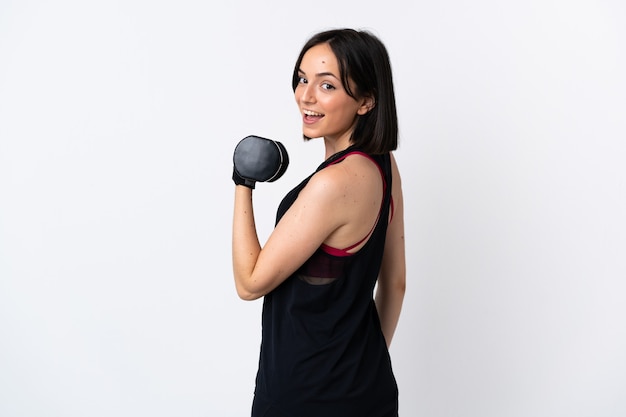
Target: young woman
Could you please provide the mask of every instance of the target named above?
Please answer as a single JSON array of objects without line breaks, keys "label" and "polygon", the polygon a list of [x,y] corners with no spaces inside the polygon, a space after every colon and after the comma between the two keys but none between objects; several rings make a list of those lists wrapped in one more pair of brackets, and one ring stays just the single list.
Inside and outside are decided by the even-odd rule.
[{"label": "young woman", "polygon": [[398,168],[391,152],[397,148],[397,119],[391,69],[386,49],[379,39],[364,30],[340,29],[317,33],[304,46],[295,65],[292,82],[296,103],[301,111],[304,139],[323,138],[326,158],[318,169],[287,195],[278,208],[276,227],[263,247],[259,244],[253,216],[252,189],[241,185],[236,186],[233,228],[233,265],[236,289],[241,299],[252,300],[264,297],[262,320],[262,343],[252,413],[254,417],[321,417],[389,417],[398,415],[398,392],[388,351],[399,318],[405,290],[405,257],[402,190]]}]

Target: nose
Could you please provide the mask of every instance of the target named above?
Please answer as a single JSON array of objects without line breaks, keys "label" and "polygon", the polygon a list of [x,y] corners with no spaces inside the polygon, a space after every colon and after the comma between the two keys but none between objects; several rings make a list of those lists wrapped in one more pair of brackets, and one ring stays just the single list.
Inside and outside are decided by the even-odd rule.
[{"label": "nose", "polygon": [[301,93],[300,97],[300,101],[304,103],[310,104],[315,102],[316,101],[314,88],[311,84],[307,83],[305,84],[301,84],[300,89],[300,93]]}]

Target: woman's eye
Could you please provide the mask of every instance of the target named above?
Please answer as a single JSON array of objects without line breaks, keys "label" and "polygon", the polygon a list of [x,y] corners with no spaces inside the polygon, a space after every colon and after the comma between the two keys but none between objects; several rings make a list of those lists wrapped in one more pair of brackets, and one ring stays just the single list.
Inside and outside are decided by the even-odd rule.
[{"label": "woman's eye", "polygon": [[332,85],[328,83],[324,83],[321,85],[322,89],[328,90],[332,90],[336,88]]},{"label": "woman's eye", "polygon": [[298,83],[303,84],[307,84],[308,81],[303,77],[299,77],[298,82]]}]

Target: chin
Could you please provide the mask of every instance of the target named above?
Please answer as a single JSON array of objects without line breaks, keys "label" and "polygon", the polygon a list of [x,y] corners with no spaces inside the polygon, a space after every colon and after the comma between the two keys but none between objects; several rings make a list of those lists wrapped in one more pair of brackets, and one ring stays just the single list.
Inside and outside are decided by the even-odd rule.
[{"label": "chin", "polygon": [[305,141],[311,140],[313,139],[323,137],[319,135],[317,130],[308,128],[305,126],[302,130],[302,134]]}]

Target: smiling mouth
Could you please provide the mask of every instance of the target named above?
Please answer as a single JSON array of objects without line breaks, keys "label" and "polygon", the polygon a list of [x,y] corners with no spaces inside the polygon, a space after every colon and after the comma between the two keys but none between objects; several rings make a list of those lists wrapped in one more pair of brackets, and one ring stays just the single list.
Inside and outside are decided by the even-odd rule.
[{"label": "smiling mouth", "polygon": [[308,110],[303,110],[303,115],[305,123],[306,122],[312,123],[324,117],[324,114]]}]

